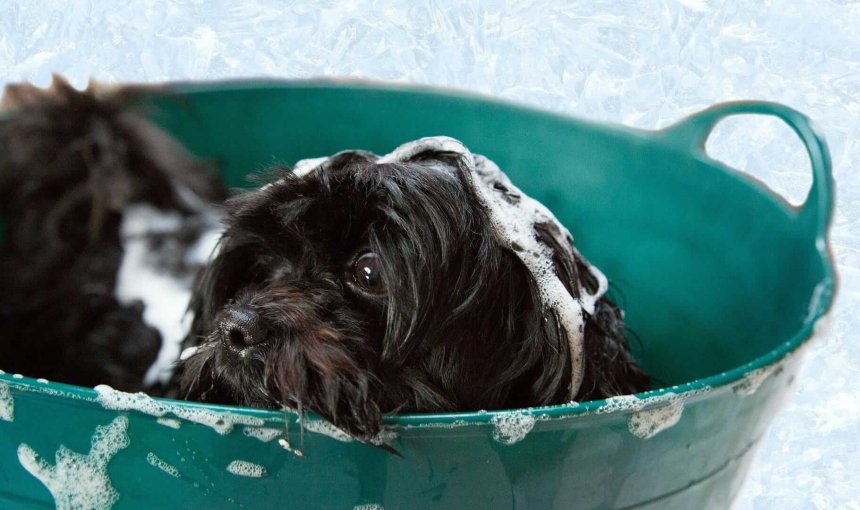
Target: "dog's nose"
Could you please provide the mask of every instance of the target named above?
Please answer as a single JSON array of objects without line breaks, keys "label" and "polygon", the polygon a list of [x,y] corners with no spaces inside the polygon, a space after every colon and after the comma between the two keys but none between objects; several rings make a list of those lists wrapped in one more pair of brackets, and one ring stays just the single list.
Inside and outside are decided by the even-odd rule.
[{"label": "dog's nose", "polygon": [[265,340],[266,332],[262,327],[260,317],[258,313],[249,307],[239,307],[227,309],[219,323],[219,328],[221,340],[225,347],[235,350],[242,350],[250,346],[257,345]]}]

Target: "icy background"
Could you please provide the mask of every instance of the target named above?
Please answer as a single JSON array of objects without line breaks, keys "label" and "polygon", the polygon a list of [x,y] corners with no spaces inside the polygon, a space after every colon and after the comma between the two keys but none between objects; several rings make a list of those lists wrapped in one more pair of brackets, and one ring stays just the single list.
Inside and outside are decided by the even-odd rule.
[{"label": "icy background", "polygon": [[[860,224],[860,3],[853,0],[748,2],[685,0],[679,2],[518,0],[490,2],[386,2],[364,1],[307,3],[283,0],[190,2],[73,0],[46,2],[2,0],[0,4],[0,84],[24,80],[47,86],[52,72],[62,73],[80,87],[91,77],[110,82],[267,76],[278,77],[352,76],[460,87],[582,117],[648,128],[662,127],[718,101],[754,97],[782,102],[809,114],[824,131],[832,152],[839,202],[831,239],[842,282],[830,333],[814,345],[790,402],[772,425],[736,509],[860,508]],[[795,203],[803,202],[810,180],[808,162],[799,142],[783,124],[754,117],[740,117],[722,123],[707,144],[712,154],[757,176]]]}]

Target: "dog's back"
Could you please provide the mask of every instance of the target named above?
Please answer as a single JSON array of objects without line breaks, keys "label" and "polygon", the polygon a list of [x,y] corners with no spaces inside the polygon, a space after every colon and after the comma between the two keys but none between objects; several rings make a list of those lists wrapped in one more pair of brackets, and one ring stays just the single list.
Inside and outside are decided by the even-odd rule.
[{"label": "dog's back", "polygon": [[144,303],[132,300],[122,301],[116,296],[117,278],[126,252],[121,232],[125,212],[134,204],[143,204],[187,218],[200,214],[186,198],[190,194],[206,201],[221,201],[225,192],[200,161],[189,156],[181,146],[130,109],[130,96],[91,88],[81,93],[59,79],[46,91],[25,85],[9,86],[2,105],[13,110],[8,118],[0,122],[0,214],[5,220],[5,240],[0,252],[0,369],[89,386],[102,383],[129,390],[140,389],[144,374],[154,361],[162,343],[160,332],[145,321]]}]

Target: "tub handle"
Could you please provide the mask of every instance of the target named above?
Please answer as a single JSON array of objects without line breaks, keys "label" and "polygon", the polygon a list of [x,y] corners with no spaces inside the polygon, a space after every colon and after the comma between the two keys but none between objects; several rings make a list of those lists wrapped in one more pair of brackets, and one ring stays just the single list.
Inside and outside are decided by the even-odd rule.
[{"label": "tub handle", "polygon": [[824,136],[813,122],[804,114],[792,108],[779,103],[753,100],[720,103],[694,114],[663,130],[667,137],[665,140],[683,144],[685,150],[694,150],[701,156],[708,157],[705,151],[705,144],[709,135],[718,122],[729,116],[743,114],[758,114],[778,117],[793,129],[805,146],[810,159],[813,173],[813,181],[805,201],[799,208],[799,218],[807,225],[814,228],[816,241],[821,241],[821,246],[825,244],[827,230],[831,220],[834,204],[834,184],[830,154]]}]

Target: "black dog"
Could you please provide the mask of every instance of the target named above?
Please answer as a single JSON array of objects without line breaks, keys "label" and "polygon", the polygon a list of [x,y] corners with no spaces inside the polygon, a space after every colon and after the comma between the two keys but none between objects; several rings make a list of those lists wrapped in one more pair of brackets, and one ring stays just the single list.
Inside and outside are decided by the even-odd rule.
[{"label": "black dog", "polygon": [[15,111],[0,123],[0,216],[6,220],[5,238],[0,253],[0,369],[89,387],[103,382],[125,390],[136,390],[167,379],[185,333],[181,322],[195,274],[202,262],[206,233],[219,225],[207,202],[220,202],[226,195],[214,174],[163,132],[134,112],[132,92],[93,88],[81,93],[57,78],[49,91],[25,85],[7,87],[3,105]]},{"label": "black dog", "polygon": [[466,150],[458,141],[435,137],[408,144],[382,159],[368,152],[346,151],[323,161],[304,162],[264,188],[228,200],[228,226],[217,255],[205,271],[191,304],[195,319],[185,347],[191,347],[178,375],[182,397],[206,401],[314,411],[355,437],[372,443],[381,431],[383,414],[398,412],[434,412],[531,407],[638,392],[648,388],[649,381],[629,355],[621,312],[605,295],[606,279],[573,248],[572,239],[544,207],[519,192],[491,162]]}]

